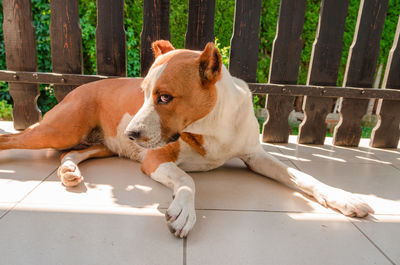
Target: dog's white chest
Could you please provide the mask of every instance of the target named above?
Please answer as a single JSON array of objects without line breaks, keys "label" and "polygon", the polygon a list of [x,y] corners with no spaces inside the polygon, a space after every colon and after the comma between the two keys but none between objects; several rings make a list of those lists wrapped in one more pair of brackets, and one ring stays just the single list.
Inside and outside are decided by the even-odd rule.
[{"label": "dog's white chest", "polygon": [[236,150],[232,148],[225,146],[219,142],[211,139],[206,138],[204,142],[204,147],[206,151],[206,155],[201,155],[191,148],[188,144],[183,141],[180,141],[180,150],[179,157],[177,163],[179,167],[185,171],[206,171],[214,169],[221,166],[228,160],[236,154]]}]

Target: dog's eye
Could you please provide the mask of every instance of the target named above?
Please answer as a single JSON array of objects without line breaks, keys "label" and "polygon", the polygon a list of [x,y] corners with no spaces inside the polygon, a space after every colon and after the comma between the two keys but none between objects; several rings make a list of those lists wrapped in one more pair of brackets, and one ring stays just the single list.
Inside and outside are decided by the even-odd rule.
[{"label": "dog's eye", "polygon": [[174,97],[168,94],[163,94],[159,96],[157,102],[159,104],[166,104],[170,102],[173,98]]}]

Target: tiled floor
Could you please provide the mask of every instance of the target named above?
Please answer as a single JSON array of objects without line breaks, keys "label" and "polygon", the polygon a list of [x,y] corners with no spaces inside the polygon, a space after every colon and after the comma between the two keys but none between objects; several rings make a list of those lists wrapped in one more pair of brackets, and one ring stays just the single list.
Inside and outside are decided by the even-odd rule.
[{"label": "tiled floor", "polygon": [[[59,152],[50,150],[8,150],[0,152],[0,264],[189,264],[239,264],[400,264],[400,150],[382,150],[368,148],[368,142],[363,141],[360,148],[344,148],[334,147],[328,142],[323,146],[307,146],[295,144],[296,139],[291,137],[289,145],[264,145],[265,149],[290,166],[298,168],[329,184],[360,194],[377,212],[365,219],[347,218],[334,211],[323,207],[299,193],[263,177],[248,171],[240,160],[233,159],[220,169],[204,173],[193,173],[196,184],[197,225],[186,240],[177,239],[168,231],[163,214],[172,200],[170,191],[141,173],[139,164],[125,159],[111,158],[92,160],[83,163],[80,168],[85,178],[85,183],[75,188],[67,189],[61,185],[56,176]],[[11,130],[11,123],[0,122],[0,133]]]}]

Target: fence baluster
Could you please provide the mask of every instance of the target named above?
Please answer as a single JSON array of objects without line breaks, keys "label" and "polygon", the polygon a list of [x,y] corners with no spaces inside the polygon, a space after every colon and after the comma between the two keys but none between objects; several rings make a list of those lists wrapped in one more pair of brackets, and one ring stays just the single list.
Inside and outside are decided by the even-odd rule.
[{"label": "fence baluster", "polygon": [[97,61],[97,73],[103,75],[126,76],[126,35],[124,27],[124,0],[97,0],[97,18],[96,39]]},{"label": "fence baluster", "polygon": [[[399,112],[400,106],[400,101],[384,100],[380,99],[378,103],[377,113],[378,117],[378,123],[372,132],[370,145],[373,147],[394,148],[398,146],[400,134],[399,128],[400,118]],[[392,48],[389,54],[383,82],[382,88],[400,89],[400,43],[399,39],[400,37],[400,15]]]},{"label": "fence baluster", "polygon": [[154,60],[154,57],[152,49],[152,42],[162,39],[165,40],[170,40],[169,20],[170,0],[147,0],[143,2],[143,26],[141,34],[141,76],[145,76]]},{"label": "fence baluster", "polygon": [[234,28],[231,44],[229,70],[231,74],[248,82],[255,82],[256,80],[257,63],[258,59],[259,37],[260,14],[261,10],[261,0],[236,0]]},{"label": "fence baluster", "polygon": [[[3,14],[4,18],[3,22],[4,38],[7,66],[7,70],[24,71],[37,71],[37,57],[35,33],[32,21],[31,0],[3,0]],[[36,84],[27,84],[15,83],[9,82],[9,90],[14,102],[13,112],[14,128],[18,130],[22,130],[39,121],[41,117],[41,113],[37,106],[37,99],[39,95],[39,86]],[[14,75],[14,79],[18,81],[18,75]]]},{"label": "fence baluster", "polygon": [[[65,73],[82,74],[82,50],[81,31],[79,19],[79,13],[78,0],[53,0],[50,2],[51,10],[50,37],[51,45],[52,67],[53,72],[60,73]],[[76,86],[66,85],[55,85],[54,87],[56,99],[60,102],[69,92],[73,90]]]},{"label": "fence baluster", "polygon": [[[335,86],[337,81],[338,71],[340,64],[342,49],[342,42],[349,0],[323,0],[321,3],[320,15],[318,27],[315,40],[313,47],[308,75],[307,85],[324,85]],[[327,126],[325,121],[327,115],[331,110],[334,99],[330,98],[304,96],[303,109],[305,117],[299,128],[298,142],[302,144],[323,144],[325,139]]]},{"label": "fence baluster", "polygon": [[[273,45],[270,74],[269,75],[269,83],[288,84],[296,84],[297,82],[300,59],[303,42],[301,38],[305,14],[306,4],[306,0],[293,1],[289,0],[281,0],[277,30],[276,36]],[[294,97],[290,96],[274,96],[268,95],[266,101],[266,107],[269,113],[268,118],[263,127],[263,142],[278,142],[283,143],[288,142],[289,131],[288,116],[293,109],[293,105]]]},{"label": "fence baluster", "polygon": [[[371,87],[373,82],[377,61],[379,54],[379,45],[387,9],[388,4],[388,0],[374,1],[368,1],[362,0],[360,6],[354,38],[350,50],[343,83],[344,87],[348,86],[353,87]],[[341,103],[339,108],[340,116],[340,120],[334,131],[334,137],[333,141],[334,145],[345,146],[358,146],[362,134],[361,125],[361,119],[366,113],[369,100],[341,98]]]},{"label": "fence baluster", "polygon": [[185,42],[185,48],[189,49],[198,50],[203,50],[208,42],[214,42],[214,26],[215,4],[215,0],[189,0],[188,24]]}]

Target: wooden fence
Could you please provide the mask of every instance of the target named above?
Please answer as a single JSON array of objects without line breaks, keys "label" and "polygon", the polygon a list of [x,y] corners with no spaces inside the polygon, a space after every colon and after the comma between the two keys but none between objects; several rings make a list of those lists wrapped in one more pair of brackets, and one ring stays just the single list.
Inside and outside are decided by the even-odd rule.
[{"label": "wooden fence", "polygon": [[[361,120],[366,111],[369,98],[379,98],[377,113],[379,120],[371,135],[371,147],[397,147],[399,139],[400,107],[400,19],[387,63],[382,89],[371,89],[378,57],[380,40],[389,0],[361,1],[353,43],[350,49],[342,88],[336,85],[342,49],[342,41],[349,0],[322,0],[319,21],[306,85],[297,85],[298,74],[302,44],[301,38],[307,0],[281,0],[278,25],[273,47],[268,84],[255,83],[258,55],[261,0],[236,0],[234,31],[232,36],[229,69],[232,74],[247,81],[253,93],[267,94],[266,107],[270,115],[263,127],[263,141],[278,143],[287,142],[289,133],[288,116],[293,109],[294,96],[305,95],[303,106],[305,117],[299,129],[298,142],[304,144],[323,144],[326,132],[326,118],[334,99],[340,98],[340,121],[334,132],[334,144],[342,146],[358,146],[361,135]],[[96,34],[97,62],[98,76],[82,75],[82,43],[79,23],[78,0],[51,0],[51,20],[50,29],[53,73],[37,73],[36,41],[32,20],[30,0],[3,0],[4,24],[3,23],[7,70],[0,70],[0,80],[9,82],[10,92],[14,101],[14,125],[16,129],[23,129],[39,120],[41,116],[36,104],[39,94],[38,83],[53,83],[56,97],[58,101],[78,85],[110,76],[126,76],[126,40],[124,26],[124,0],[97,0],[98,16]],[[145,76],[153,60],[151,42],[160,39],[170,39],[169,22],[169,0],[145,0],[143,8],[143,26],[141,38],[141,75]],[[214,40],[214,22],[215,0],[190,0],[185,48],[202,50],[206,43]]]}]

